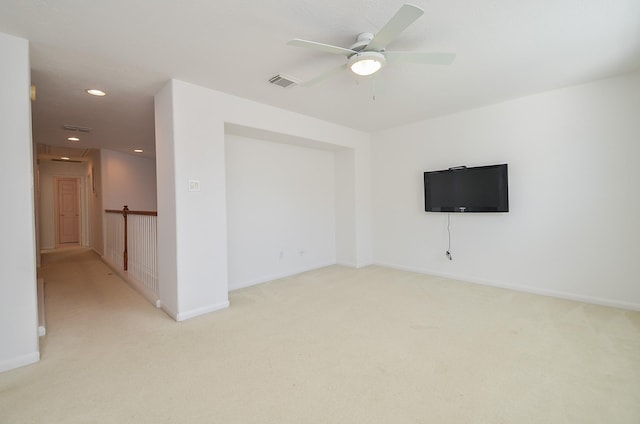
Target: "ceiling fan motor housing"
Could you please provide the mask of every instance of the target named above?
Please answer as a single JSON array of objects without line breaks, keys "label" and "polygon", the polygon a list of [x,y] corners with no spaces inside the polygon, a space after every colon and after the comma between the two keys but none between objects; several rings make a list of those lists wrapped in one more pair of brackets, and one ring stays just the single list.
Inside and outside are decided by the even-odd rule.
[{"label": "ceiling fan motor housing", "polygon": [[362,33],[357,36],[357,40],[354,44],[350,46],[350,49],[356,51],[361,51],[366,48],[369,43],[373,40],[374,36],[374,34],[370,33]]}]

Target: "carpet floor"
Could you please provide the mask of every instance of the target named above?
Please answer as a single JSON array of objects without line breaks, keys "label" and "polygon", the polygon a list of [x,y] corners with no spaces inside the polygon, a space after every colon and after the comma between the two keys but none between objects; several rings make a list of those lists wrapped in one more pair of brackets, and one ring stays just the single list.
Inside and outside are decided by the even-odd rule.
[{"label": "carpet floor", "polygon": [[640,424],[640,313],[488,287],[373,266],[361,269],[331,266],[229,293],[231,307],[177,324],[126,285],[91,251],[80,249],[45,255],[40,275],[45,279],[47,334],[41,340],[41,362],[0,374],[0,423],[428,423],[609,423]]}]

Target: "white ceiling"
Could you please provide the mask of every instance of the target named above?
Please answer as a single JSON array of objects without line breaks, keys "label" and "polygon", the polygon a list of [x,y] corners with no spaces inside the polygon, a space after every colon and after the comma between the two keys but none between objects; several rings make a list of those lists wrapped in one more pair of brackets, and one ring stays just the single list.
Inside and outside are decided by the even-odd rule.
[{"label": "white ceiling", "polygon": [[[43,144],[69,147],[62,125],[74,125],[93,128],[89,138],[73,145],[83,149],[99,146],[130,153],[133,148],[145,148],[145,155],[153,156],[154,142],[153,94],[171,77],[366,131],[374,131],[513,98],[635,70],[640,67],[640,0],[416,0],[412,3],[424,9],[426,13],[387,48],[393,50],[457,52],[457,58],[451,66],[417,65],[385,66],[375,77],[356,77],[347,70],[310,88],[298,86],[283,88],[268,83],[269,78],[280,73],[306,80],[345,61],[344,57],[287,46],[288,39],[299,38],[348,47],[359,32],[377,32],[402,5],[403,0],[119,0],[99,1],[65,0],[1,0],[0,5],[0,31],[30,39],[32,80],[37,87],[38,99],[33,105],[34,139]],[[105,98],[92,98],[83,92],[88,87],[99,87],[109,92]]]}]

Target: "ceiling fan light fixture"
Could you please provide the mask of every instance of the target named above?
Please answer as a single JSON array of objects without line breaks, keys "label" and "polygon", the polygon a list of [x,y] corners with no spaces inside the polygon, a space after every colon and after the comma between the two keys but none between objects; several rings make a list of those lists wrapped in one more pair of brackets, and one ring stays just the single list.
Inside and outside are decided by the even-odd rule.
[{"label": "ceiling fan light fixture", "polygon": [[354,55],[349,58],[348,65],[352,72],[358,75],[363,76],[371,75],[381,69],[385,62],[385,58],[382,53],[365,51]]}]

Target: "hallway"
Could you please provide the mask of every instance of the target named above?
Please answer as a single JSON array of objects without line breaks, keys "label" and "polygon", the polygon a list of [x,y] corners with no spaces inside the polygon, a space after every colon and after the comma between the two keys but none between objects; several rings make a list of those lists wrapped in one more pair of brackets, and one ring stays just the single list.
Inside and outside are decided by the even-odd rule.
[{"label": "hallway", "polygon": [[[111,422],[105,419],[113,413],[107,409],[101,414],[96,412],[102,408],[111,408],[131,398],[128,375],[131,367],[143,367],[151,346],[140,346],[141,334],[151,334],[171,330],[175,323],[160,310],[155,308],[125,283],[103,263],[95,252],[86,248],[67,248],[44,253],[39,277],[45,279],[46,336],[40,338],[41,359],[39,363],[4,373],[0,377],[0,422]],[[94,420],[87,417],[97,417],[106,413],[103,419]]]},{"label": "hallway", "polygon": [[[88,353],[99,357],[108,354],[109,346],[100,346],[105,338],[125,341],[143,328],[159,318],[165,318],[169,322],[174,322],[160,310],[153,307],[104,263],[95,252],[87,248],[70,248],[57,250],[43,254],[40,276],[45,280],[45,295],[47,336],[41,340],[42,359],[57,358],[59,354],[68,355],[66,341],[81,339],[87,344],[82,349],[92,349]],[[50,337],[59,342],[53,344],[46,343]],[[57,348],[62,348],[62,352],[57,352]]]}]

